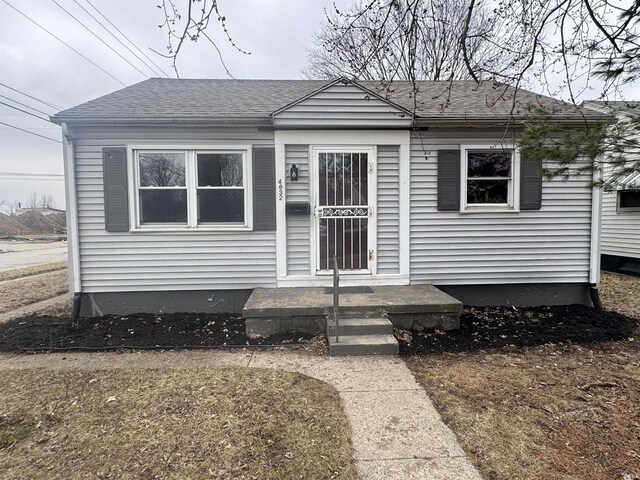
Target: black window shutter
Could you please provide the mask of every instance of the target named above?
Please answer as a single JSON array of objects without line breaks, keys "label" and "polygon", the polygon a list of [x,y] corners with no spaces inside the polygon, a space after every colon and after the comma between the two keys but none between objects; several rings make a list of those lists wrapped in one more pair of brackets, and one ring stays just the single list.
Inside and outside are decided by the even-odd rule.
[{"label": "black window shutter", "polygon": [[540,210],[542,201],[542,164],[541,160],[528,160],[521,156],[520,195],[520,210]]},{"label": "black window shutter", "polygon": [[129,231],[129,218],[128,199],[127,176],[126,147],[106,147],[102,149],[103,161],[103,177],[104,199],[105,221],[105,230],[109,232],[125,232]]},{"label": "black window shutter", "polygon": [[459,211],[460,207],[460,183],[461,155],[460,150],[438,150],[438,168],[437,172],[438,178],[437,186],[438,192],[437,206],[439,211]]},{"label": "black window shutter", "polygon": [[275,149],[272,147],[253,147],[253,231],[276,231],[276,199],[275,176]]}]

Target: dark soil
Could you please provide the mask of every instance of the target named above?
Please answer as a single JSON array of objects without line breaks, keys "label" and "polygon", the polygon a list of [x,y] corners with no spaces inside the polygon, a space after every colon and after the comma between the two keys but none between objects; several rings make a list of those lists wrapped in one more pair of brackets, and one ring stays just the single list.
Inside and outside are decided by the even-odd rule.
[{"label": "dark soil", "polygon": [[614,312],[605,312],[581,305],[568,305],[520,309],[505,307],[466,307],[461,316],[461,329],[454,331],[414,331],[395,329],[395,334],[400,344],[400,355],[417,355],[525,347],[549,344],[591,344],[632,339],[639,321]]},{"label": "dark soil", "polygon": [[107,350],[117,348],[178,348],[228,347],[256,345],[294,345],[314,343],[315,339],[309,334],[279,335],[258,339],[250,339],[246,336],[244,319],[227,314],[203,314],[177,313],[160,315],[148,314],[139,314],[127,316],[106,316],[98,318],[80,318],[78,326],[74,326],[69,319],[58,317],[24,317],[0,324],[0,351],[13,351],[81,349]]}]

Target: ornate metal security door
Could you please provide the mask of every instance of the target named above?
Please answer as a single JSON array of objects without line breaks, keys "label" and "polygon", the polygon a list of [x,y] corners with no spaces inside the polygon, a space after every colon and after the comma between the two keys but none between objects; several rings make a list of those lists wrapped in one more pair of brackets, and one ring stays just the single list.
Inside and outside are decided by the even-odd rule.
[{"label": "ornate metal security door", "polygon": [[371,178],[373,173],[373,164],[370,151],[319,151],[317,155],[317,191],[316,198],[317,244],[317,268],[319,272],[332,270],[334,255],[341,271],[370,273],[374,254],[370,244],[370,229],[373,223],[372,192]]}]

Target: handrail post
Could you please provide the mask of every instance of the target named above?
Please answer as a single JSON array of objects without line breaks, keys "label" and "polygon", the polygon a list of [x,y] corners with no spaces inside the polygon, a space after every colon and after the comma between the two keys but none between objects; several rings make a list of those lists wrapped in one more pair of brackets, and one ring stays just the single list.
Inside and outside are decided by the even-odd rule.
[{"label": "handrail post", "polygon": [[337,260],[335,256],[333,258],[333,311],[335,334],[335,342],[339,343],[338,325],[339,319],[339,272]]}]

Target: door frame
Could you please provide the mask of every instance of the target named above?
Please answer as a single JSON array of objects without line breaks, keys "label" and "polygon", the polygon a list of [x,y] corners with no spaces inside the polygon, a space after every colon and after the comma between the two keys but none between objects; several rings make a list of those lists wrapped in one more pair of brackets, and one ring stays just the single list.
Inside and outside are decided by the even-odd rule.
[{"label": "door frame", "polygon": [[[310,273],[312,277],[324,277],[332,275],[332,270],[322,271],[318,270],[320,256],[319,247],[319,218],[317,214],[317,208],[319,200],[318,181],[319,153],[367,153],[369,165],[367,175],[367,195],[370,212],[367,230],[367,239],[368,249],[374,253],[369,263],[369,270],[340,270],[341,275],[357,275],[369,277],[377,274],[377,145],[363,145],[333,144],[331,145],[309,145],[309,195],[312,218],[310,224]],[[366,256],[369,258],[369,251]]]}]

